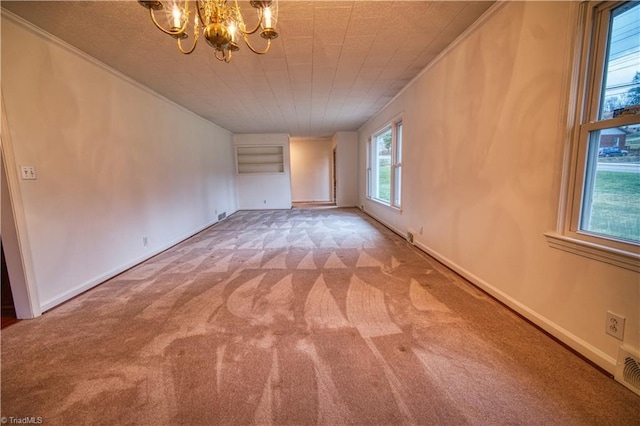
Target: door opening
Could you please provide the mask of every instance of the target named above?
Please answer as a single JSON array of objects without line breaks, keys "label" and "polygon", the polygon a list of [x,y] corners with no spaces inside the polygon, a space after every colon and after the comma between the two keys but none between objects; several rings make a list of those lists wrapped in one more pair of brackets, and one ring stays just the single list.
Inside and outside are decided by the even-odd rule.
[{"label": "door opening", "polygon": [[4,328],[14,323],[18,322],[10,284],[10,281],[7,267],[5,259],[4,249],[0,239],[1,265],[1,286],[0,290],[1,308],[1,317],[0,328]]},{"label": "door opening", "polygon": [[336,148],[334,148],[333,151],[332,171],[333,181],[333,203],[337,204],[337,177],[336,170],[337,172],[336,159]]}]

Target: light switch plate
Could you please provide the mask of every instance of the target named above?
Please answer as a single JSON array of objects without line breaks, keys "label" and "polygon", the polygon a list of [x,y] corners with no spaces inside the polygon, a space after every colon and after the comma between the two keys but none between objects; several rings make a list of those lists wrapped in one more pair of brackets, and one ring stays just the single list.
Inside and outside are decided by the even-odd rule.
[{"label": "light switch plate", "polygon": [[21,166],[21,175],[23,180],[33,180],[37,179],[37,178],[34,166]]}]

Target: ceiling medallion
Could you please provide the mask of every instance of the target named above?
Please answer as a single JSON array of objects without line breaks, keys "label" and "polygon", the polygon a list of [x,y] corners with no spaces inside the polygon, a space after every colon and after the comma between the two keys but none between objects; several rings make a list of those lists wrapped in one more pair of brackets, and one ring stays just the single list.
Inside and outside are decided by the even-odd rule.
[{"label": "ceiling medallion", "polygon": [[[230,1],[224,0],[181,0],[149,1],[140,0],[137,2],[149,10],[151,19],[157,28],[176,39],[178,48],[183,54],[190,54],[195,50],[201,32],[209,45],[215,49],[214,56],[219,60],[227,63],[231,60],[232,52],[239,50],[238,39],[242,38],[249,49],[256,54],[265,54],[270,50],[271,40],[277,38],[278,34],[275,29],[277,17],[277,0],[250,1],[251,6],[257,11],[257,23],[253,28],[247,29],[237,0]],[[259,32],[261,37],[266,40],[266,46],[262,51],[255,48],[250,44],[249,35]],[[190,49],[184,49],[182,45],[183,40],[191,36],[194,38]],[[160,24],[155,14],[162,11],[167,25]]]}]

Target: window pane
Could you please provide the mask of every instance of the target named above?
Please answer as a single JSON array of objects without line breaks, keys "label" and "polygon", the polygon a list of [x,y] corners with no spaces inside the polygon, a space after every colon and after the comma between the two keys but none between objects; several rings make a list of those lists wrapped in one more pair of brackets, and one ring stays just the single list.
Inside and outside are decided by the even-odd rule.
[{"label": "window pane", "polygon": [[402,122],[401,122],[397,124],[397,137],[396,146],[397,144],[396,151],[396,161],[397,163],[402,162],[402,128],[403,130]]},{"label": "window pane", "polygon": [[391,153],[392,133],[390,128],[375,136],[376,160],[376,189],[375,198],[390,203],[391,183]]},{"label": "window pane", "polygon": [[373,186],[372,177],[372,157],[371,159],[372,151],[372,141],[368,140],[366,147],[366,163],[367,167],[366,169],[367,173],[366,180],[366,194],[368,197],[372,197],[372,190]]},{"label": "window pane", "polygon": [[605,129],[590,133],[589,148],[581,220],[581,230],[618,239],[640,242],[640,123],[632,125]]},{"label": "window pane", "polygon": [[605,119],[613,118],[615,110],[634,105],[640,105],[640,3],[630,2],[613,10],[611,15],[610,34],[605,65],[602,98],[599,119]]},{"label": "window pane", "polygon": [[[400,207],[401,203],[401,167],[399,166],[394,169],[395,170],[394,177],[394,206]],[[401,122],[397,124],[396,131],[396,163],[402,163],[402,124]]]},{"label": "window pane", "polygon": [[401,203],[401,167],[397,167],[393,170],[395,170],[394,193],[394,206],[399,207],[400,207]]}]

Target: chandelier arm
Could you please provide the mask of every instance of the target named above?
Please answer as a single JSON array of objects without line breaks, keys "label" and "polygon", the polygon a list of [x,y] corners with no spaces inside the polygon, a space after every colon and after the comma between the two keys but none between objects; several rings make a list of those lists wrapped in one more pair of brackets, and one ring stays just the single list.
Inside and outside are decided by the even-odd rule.
[{"label": "chandelier arm", "polygon": [[214,56],[217,60],[222,61],[224,61],[224,53],[223,51],[223,56],[221,57],[218,55],[219,51],[217,50],[214,51]]},{"label": "chandelier arm", "polygon": [[194,40],[192,46],[189,50],[184,50],[181,43],[181,39],[179,38],[177,39],[177,43],[179,51],[184,54],[187,55],[192,53],[195,49],[197,45],[198,41],[198,28],[194,29]]},{"label": "chandelier arm", "polygon": [[267,43],[266,48],[262,51],[256,50],[250,43],[247,36],[245,35],[243,36],[245,43],[247,46],[253,53],[261,55],[265,54],[269,51],[271,42],[271,39],[267,39]]},{"label": "chandelier arm", "polygon": [[179,30],[175,31],[167,30],[164,28],[157,22],[153,9],[149,9],[151,18],[155,26],[160,30],[166,34],[173,36],[179,35],[183,33],[186,29],[189,20],[185,20],[185,22],[183,25]]},{"label": "chandelier arm", "polygon": [[[259,18],[258,22],[255,27],[255,28],[249,31],[244,30],[243,28],[239,26],[238,30],[239,29],[243,35],[248,35],[256,33],[260,28],[263,22],[263,9],[259,7],[258,12]],[[240,15],[239,10],[238,1],[234,0],[236,10],[237,10],[239,15]],[[243,21],[243,26],[244,24],[244,19]]]},{"label": "chandelier arm", "polygon": [[202,15],[200,4],[200,0],[195,0],[195,2],[194,2],[197,15],[198,15],[199,19],[203,26],[206,26],[207,23],[206,22]]},{"label": "chandelier arm", "polygon": [[[200,32],[200,22],[196,18],[193,30],[194,36],[194,40],[192,45],[190,49],[186,50],[183,49],[181,41],[181,37],[177,37],[177,42],[178,48],[180,52],[186,55],[193,53],[198,43]],[[195,12],[199,15],[198,1],[195,2],[195,7],[198,12]],[[186,3],[187,7],[189,6],[188,0]],[[186,22],[185,25],[186,27]]]}]

